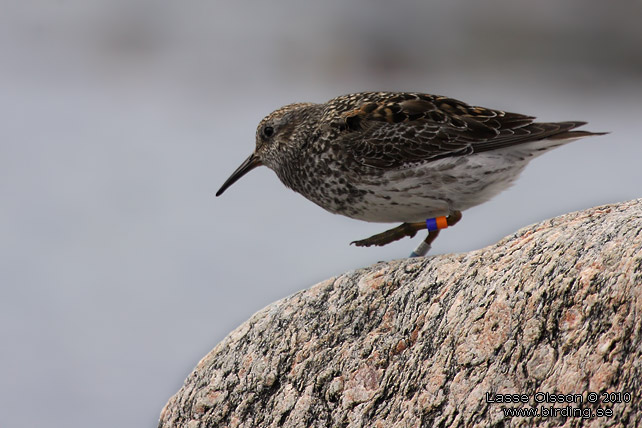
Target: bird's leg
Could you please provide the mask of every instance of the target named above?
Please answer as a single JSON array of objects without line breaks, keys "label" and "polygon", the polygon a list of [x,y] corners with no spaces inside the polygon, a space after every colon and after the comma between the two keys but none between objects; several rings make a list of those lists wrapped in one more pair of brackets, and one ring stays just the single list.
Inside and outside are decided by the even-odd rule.
[{"label": "bird's leg", "polygon": [[461,219],[462,215],[461,211],[452,211],[446,219],[447,221],[448,226],[453,226],[458,223]]},{"label": "bird's leg", "polygon": [[[431,229],[428,236],[424,242],[429,246],[438,234],[438,229],[444,228],[456,224],[462,217],[461,211],[454,211],[447,217],[440,217],[436,219],[430,219],[426,222],[408,223],[404,223],[399,226],[379,234],[374,235],[366,239],[352,242],[354,245],[368,247],[373,245],[378,246],[383,246],[407,236],[412,237],[420,230],[425,229]],[[431,221],[435,224],[435,230],[428,226]]]},{"label": "bird's leg", "polygon": [[439,230],[435,230],[433,231],[429,231],[428,235],[416,248],[409,256],[410,258],[417,257],[422,257],[426,255],[430,251],[432,242],[436,239],[439,234]]},{"label": "bird's leg", "polygon": [[361,247],[368,247],[373,245],[378,246],[383,246],[407,236],[413,237],[419,230],[427,228],[425,222],[420,222],[416,223],[403,223],[399,226],[381,233],[372,236],[366,239],[355,241],[351,243]]},{"label": "bird's leg", "polygon": [[[420,243],[415,250],[411,253],[409,257],[417,257],[424,256],[428,253],[431,248],[432,242],[436,239],[439,234],[440,229],[445,227],[454,226],[462,217],[462,213],[459,211],[453,211],[446,219],[447,226],[431,230],[425,240]],[[428,222],[433,219],[429,219],[426,223],[428,229]]]}]

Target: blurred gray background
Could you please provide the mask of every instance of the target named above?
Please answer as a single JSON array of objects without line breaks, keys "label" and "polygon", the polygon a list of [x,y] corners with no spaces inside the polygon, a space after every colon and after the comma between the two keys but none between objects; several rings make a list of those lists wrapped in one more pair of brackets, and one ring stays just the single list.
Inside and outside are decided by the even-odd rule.
[{"label": "blurred gray background", "polygon": [[544,120],[587,120],[591,131],[612,131],[608,136],[577,141],[535,160],[513,188],[486,204],[465,212],[463,221],[437,239],[433,254],[468,251],[486,246],[528,224],[573,210],[641,197],[642,47],[642,2],[634,0],[611,2],[581,0],[522,2],[510,0],[474,1],[251,1],[54,0],[0,1],[0,416],[2,427],[152,427],[161,409],[196,364],[226,334],[263,306],[329,277],[379,261],[405,257],[424,236],[380,248],[362,249],[347,244],[393,226],[363,223],[330,214],[285,188],[268,168],[254,170],[217,199],[213,193],[253,149],[255,128],[262,117],[283,104],[298,101],[323,102],[339,94],[364,90],[415,90],[451,96],[474,104],[535,115]]}]

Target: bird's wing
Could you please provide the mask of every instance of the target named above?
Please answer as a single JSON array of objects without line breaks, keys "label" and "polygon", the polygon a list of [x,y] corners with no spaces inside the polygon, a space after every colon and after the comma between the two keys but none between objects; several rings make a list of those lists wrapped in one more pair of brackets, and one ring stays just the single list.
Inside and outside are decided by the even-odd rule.
[{"label": "bird's wing", "polygon": [[350,96],[353,104],[344,102],[341,109],[335,109],[333,124],[338,130],[337,143],[344,145],[355,161],[372,167],[387,169],[444,158],[498,149],[518,144],[549,138],[570,138],[592,134],[584,131],[567,132],[585,122],[534,123],[534,117],[468,105],[455,99],[425,94],[409,93],[380,93],[375,96],[367,97],[361,102],[353,102],[360,97]]}]

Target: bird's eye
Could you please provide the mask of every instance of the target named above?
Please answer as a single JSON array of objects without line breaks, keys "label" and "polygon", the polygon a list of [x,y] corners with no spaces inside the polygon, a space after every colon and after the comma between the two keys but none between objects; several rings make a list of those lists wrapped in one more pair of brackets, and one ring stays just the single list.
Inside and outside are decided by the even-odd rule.
[{"label": "bird's eye", "polygon": [[265,126],[263,129],[263,135],[268,138],[272,137],[274,134],[274,128],[270,126]]}]

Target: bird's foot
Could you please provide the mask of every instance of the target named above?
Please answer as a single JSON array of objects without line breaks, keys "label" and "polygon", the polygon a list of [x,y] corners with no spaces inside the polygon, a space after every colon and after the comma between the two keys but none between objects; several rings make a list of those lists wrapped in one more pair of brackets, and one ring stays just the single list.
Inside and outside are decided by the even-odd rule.
[{"label": "bird's foot", "polygon": [[361,247],[368,247],[373,245],[378,246],[383,246],[407,236],[412,237],[420,230],[426,228],[426,225],[423,221],[418,223],[404,223],[399,226],[381,233],[372,236],[366,239],[355,241],[351,243]]}]

